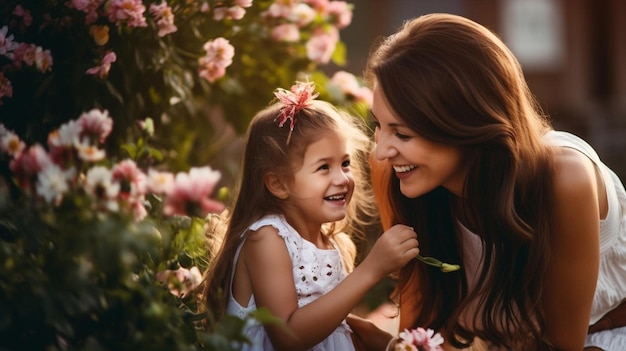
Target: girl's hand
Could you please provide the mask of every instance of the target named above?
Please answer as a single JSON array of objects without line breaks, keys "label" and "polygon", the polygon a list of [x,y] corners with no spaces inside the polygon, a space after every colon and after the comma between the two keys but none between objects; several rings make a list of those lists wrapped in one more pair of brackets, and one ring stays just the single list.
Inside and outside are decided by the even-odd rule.
[{"label": "girl's hand", "polygon": [[366,257],[361,264],[371,269],[381,279],[386,276],[397,271],[412,259],[414,259],[419,253],[417,235],[410,226],[399,224],[393,226],[381,235],[375,243]]}]

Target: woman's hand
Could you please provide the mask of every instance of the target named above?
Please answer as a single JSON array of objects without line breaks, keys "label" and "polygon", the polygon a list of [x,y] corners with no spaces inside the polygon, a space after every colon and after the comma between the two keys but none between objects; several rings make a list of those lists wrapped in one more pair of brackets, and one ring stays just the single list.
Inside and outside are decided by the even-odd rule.
[{"label": "woman's hand", "polygon": [[356,351],[383,351],[393,336],[379,328],[371,321],[350,313],[346,319],[346,320],[353,332],[352,337]]}]

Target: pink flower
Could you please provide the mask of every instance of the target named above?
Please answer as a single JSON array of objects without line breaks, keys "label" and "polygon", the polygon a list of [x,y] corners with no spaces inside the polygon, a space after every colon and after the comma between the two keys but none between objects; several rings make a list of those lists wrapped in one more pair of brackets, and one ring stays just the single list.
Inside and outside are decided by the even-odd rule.
[{"label": "pink flower", "polygon": [[210,213],[215,213],[223,210],[224,204],[218,201],[211,199],[210,196],[221,176],[221,172],[212,170],[209,166],[198,168],[191,168],[190,173],[178,173],[175,178],[173,185],[167,190],[163,211],[166,216],[177,215],[189,215],[203,217]]},{"label": "pink flower", "polygon": [[300,27],[306,26],[312,22],[315,18],[316,14],[315,10],[308,5],[303,3],[301,3],[294,6],[290,14],[288,14],[288,19],[296,24]]},{"label": "pink flower", "polygon": [[30,10],[28,10],[24,9],[21,5],[17,5],[13,12],[13,14],[19,17],[22,17],[23,23],[26,27],[29,27],[32,23],[32,16]]},{"label": "pink flower", "polygon": [[204,44],[205,55],[198,60],[199,66],[199,75],[212,83],[225,75],[227,67],[232,63],[232,59],[234,56],[234,48],[227,39],[219,37]]},{"label": "pink flower", "polygon": [[419,327],[411,330],[406,329],[398,335],[400,340],[394,348],[397,351],[411,350],[426,351],[443,351],[441,345],[444,341],[443,337],[438,333],[435,334],[434,330]]},{"label": "pink flower", "polygon": [[14,174],[19,185],[24,189],[29,190],[32,182],[40,171],[51,163],[51,159],[42,146],[38,144],[35,144],[22,152],[10,162],[10,169]]},{"label": "pink flower", "polygon": [[31,66],[35,63],[36,54],[37,46],[33,44],[25,43],[20,43],[14,52],[14,56],[13,61],[14,65],[20,69],[22,62],[26,63],[26,65]]},{"label": "pink flower", "polygon": [[125,23],[130,27],[146,27],[147,23],[143,14],[146,9],[140,0],[110,0],[107,4],[108,6],[109,20],[118,25]]},{"label": "pink flower", "polygon": [[357,78],[352,74],[348,72],[344,71],[338,71],[333,75],[331,79],[331,83],[339,88],[339,90],[349,98],[356,100],[354,101],[362,102],[370,106],[372,102],[372,93],[371,89],[365,86],[361,86]]},{"label": "pink flower", "polygon": [[107,110],[92,109],[90,111],[82,113],[78,120],[79,125],[82,127],[82,132],[81,137],[86,137],[93,138],[99,142],[104,142],[112,130],[113,125],[113,121],[109,115]]},{"label": "pink flower", "polygon": [[282,24],[277,26],[272,29],[271,34],[272,38],[276,41],[283,42],[297,42],[300,38],[300,34],[298,26],[294,24],[290,24],[286,23],[287,24]]},{"label": "pink flower", "polygon": [[183,298],[194,289],[199,286],[202,280],[202,275],[197,267],[195,266],[190,269],[182,267],[176,270],[167,270],[157,273],[156,279],[167,286],[171,293],[178,297]]},{"label": "pink flower", "polygon": [[162,37],[166,35],[177,31],[178,29],[174,23],[174,15],[172,11],[171,6],[170,8],[164,0],[160,5],[153,4],[150,5],[150,12],[154,18],[157,25],[158,31],[158,36]]},{"label": "pink flower", "polygon": [[233,6],[229,7],[222,6],[214,8],[214,20],[218,21],[222,20],[227,19],[239,20],[243,18],[246,12],[245,9],[239,6]]},{"label": "pink flower", "polygon": [[95,75],[100,78],[104,78],[108,76],[111,67],[111,63],[116,61],[117,58],[115,52],[109,50],[102,59],[100,65],[90,68],[86,72],[86,74]]},{"label": "pink flower", "polygon": [[122,197],[127,199],[132,198],[136,199],[145,195],[146,191],[146,176],[137,166],[133,160],[128,159],[122,161],[114,166],[113,171],[113,179],[121,184],[120,193]]},{"label": "pink flower", "polygon": [[37,69],[42,73],[52,70],[53,59],[51,55],[50,50],[43,50],[41,47],[37,47],[35,51],[35,61]]},{"label": "pink flower", "polygon": [[339,38],[338,33],[336,28],[329,28],[328,31],[320,30],[315,31],[310,39],[306,42],[307,57],[312,61],[316,63],[324,64],[329,62],[334,52]]},{"label": "pink flower", "polygon": [[328,15],[332,18],[332,22],[335,23],[336,27],[340,29],[347,27],[351,23],[353,14],[350,5],[344,1],[332,1],[328,3],[327,11]]},{"label": "pink flower", "polygon": [[106,0],[72,0],[69,4],[78,10],[82,12],[86,13],[85,23],[89,25],[97,21],[99,17],[98,9]]},{"label": "pink flower", "polygon": [[253,0],[234,0],[234,4],[241,7],[246,8],[251,7],[253,2]]},{"label": "pink flower", "polygon": [[13,35],[8,35],[8,26],[4,26],[0,28],[0,54],[11,58],[10,54],[19,46],[19,43],[13,41]]}]

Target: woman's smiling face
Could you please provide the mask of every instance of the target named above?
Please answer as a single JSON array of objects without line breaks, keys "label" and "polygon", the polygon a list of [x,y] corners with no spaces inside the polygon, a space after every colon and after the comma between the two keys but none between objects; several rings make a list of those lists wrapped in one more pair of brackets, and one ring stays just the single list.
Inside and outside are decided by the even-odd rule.
[{"label": "woman's smiling face", "polygon": [[439,143],[426,139],[410,128],[396,115],[390,107],[381,89],[377,85],[373,91],[372,114],[376,128],[375,133],[375,139],[376,143],[375,156],[378,160],[387,160],[391,165],[400,181],[400,189],[402,194],[410,198],[418,197],[427,193],[440,186],[444,187],[457,196],[462,196],[463,185],[467,171],[463,161],[463,154],[460,148]]}]

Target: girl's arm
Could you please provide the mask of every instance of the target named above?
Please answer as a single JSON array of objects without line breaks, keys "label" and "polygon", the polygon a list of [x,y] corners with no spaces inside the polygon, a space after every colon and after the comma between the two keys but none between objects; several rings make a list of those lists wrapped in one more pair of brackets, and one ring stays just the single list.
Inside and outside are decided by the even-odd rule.
[{"label": "girl's arm", "polygon": [[400,268],[419,253],[416,236],[412,229],[403,225],[396,225],[383,234],[377,241],[361,264],[336,287],[328,293],[305,306],[298,309],[294,285],[291,261],[283,240],[279,237],[275,229],[270,227],[264,227],[255,232],[250,232],[243,249],[242,257],[251,283],[251,287],[258,307],[267,307],[272,315],[284,321],[287,327],[276,325],[269,325],[265,327],[272,343],[277,350],[304,350],[312,347],[322,341],[334,331],[369,290],[382,278]]},{"label": "girl's arm", "polygon": [[557,164],[555,176],[555,214],[550,241],[550,257],[548,269],[544,281],[543,305],[546,321],[545,336],[548,342],[557,350],[582,350],[587,332],[599,267],[599,230],[600,208],[605,208],[605,189],[593,163],[584,155],[572,149],[563,148],[557,156]]}]

